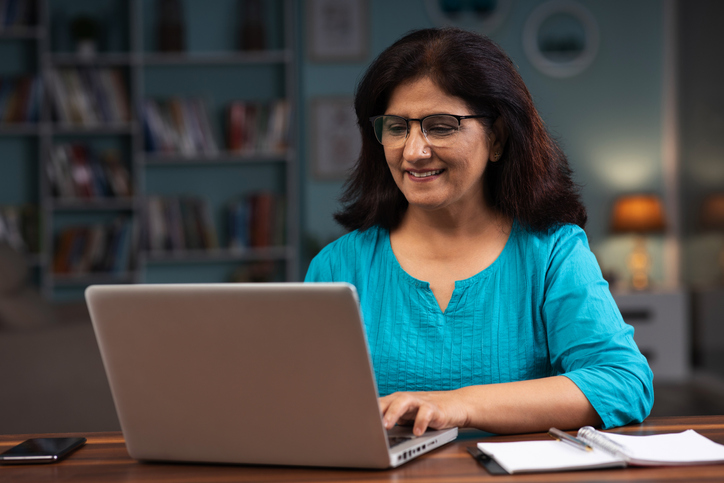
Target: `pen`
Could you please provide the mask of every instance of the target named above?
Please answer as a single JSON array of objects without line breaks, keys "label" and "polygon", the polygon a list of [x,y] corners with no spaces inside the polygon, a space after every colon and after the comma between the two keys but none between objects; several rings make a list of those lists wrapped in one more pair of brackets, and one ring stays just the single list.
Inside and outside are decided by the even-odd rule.
[{"label": "pen", "polygon": [[582,450],[587,451],[592,451],[594,448],[583,441],[564,432],[556,428],[549,428],[548,434],[554,438],[562,442],[570,444]]}]

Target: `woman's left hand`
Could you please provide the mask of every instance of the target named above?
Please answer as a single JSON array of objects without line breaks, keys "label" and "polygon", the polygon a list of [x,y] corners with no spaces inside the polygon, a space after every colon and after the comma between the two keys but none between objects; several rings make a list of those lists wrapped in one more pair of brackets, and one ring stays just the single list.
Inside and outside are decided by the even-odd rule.
[{"label": "woman's left hand", "polygon": [[395,424],[406,425],[414,424],[413,433],[418,436],[423,434],[428,427],[435,429],[441,429],[453,427],[466,427],[468,419],[463,402],[460,397],[455,395],[455,391],[440,391],[436,392],[397,392],[379,399],[379,403],[385,428],[390,430]]},{"label": "woman's left hand", "polygon": [[413,433],[420,436],[427,428],[440,429],[452,427],[472,427],[492,433],[502,434],[545,431],[552,426],[566,430],[588,425],[601,425],[601,419],[584,394],[572,380],[564,376],[554,376],[546,378],[495,384],[469,386],[449,391],[427,392],[399,392],[380,398],[379,403],[385,427],[390,430],[395,424],[407,425],[414,424]]}]

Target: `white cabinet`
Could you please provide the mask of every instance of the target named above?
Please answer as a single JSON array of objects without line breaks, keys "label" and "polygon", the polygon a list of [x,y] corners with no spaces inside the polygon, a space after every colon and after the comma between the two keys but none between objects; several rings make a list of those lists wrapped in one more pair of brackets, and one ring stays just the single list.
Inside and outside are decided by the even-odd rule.
[{"label": "white cabinet", "polygon": [[709,287],[694,290],[692,294],[694,348],[697,370],[724,378],[724,287]]},{"label": "white cabinet", "polygon": [[654,375],[655,381],[659,382],[663,381],[682,380],[690,375],[690,356],[689,301],[687,296],[682,290],[661,292],[615,293],[613,295],[625,321],[635,328],[634,338],[641,351],[647,358]]}]

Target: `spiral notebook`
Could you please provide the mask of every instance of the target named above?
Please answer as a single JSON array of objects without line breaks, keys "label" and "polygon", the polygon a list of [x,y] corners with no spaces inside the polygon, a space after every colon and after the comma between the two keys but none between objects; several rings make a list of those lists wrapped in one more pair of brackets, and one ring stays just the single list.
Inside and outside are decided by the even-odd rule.
[{"label": "spiral notebook", "polygon": [[493,460],[508,473],[545,472],[633,466],[676,466],[724,463],[724,446],[714,442],[693,430],[688,430],[678,433],[643,436],[624,435],[598,431],[590,427],[579,429],[577,437],[592,447],[593,451],[587,451],[566,443],[554,440],[492,443],[480,442],[477,448]]}]

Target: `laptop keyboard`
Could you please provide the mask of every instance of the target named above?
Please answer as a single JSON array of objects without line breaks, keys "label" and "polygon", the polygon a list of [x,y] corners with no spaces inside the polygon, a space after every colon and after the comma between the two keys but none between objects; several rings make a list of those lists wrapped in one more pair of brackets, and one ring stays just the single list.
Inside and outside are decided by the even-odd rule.
[{"label": "laptop keyboard", "polygon": [[388,441],[390,449],[391,448],[400,444],[414,438],[407,436],[388,436]]}]

